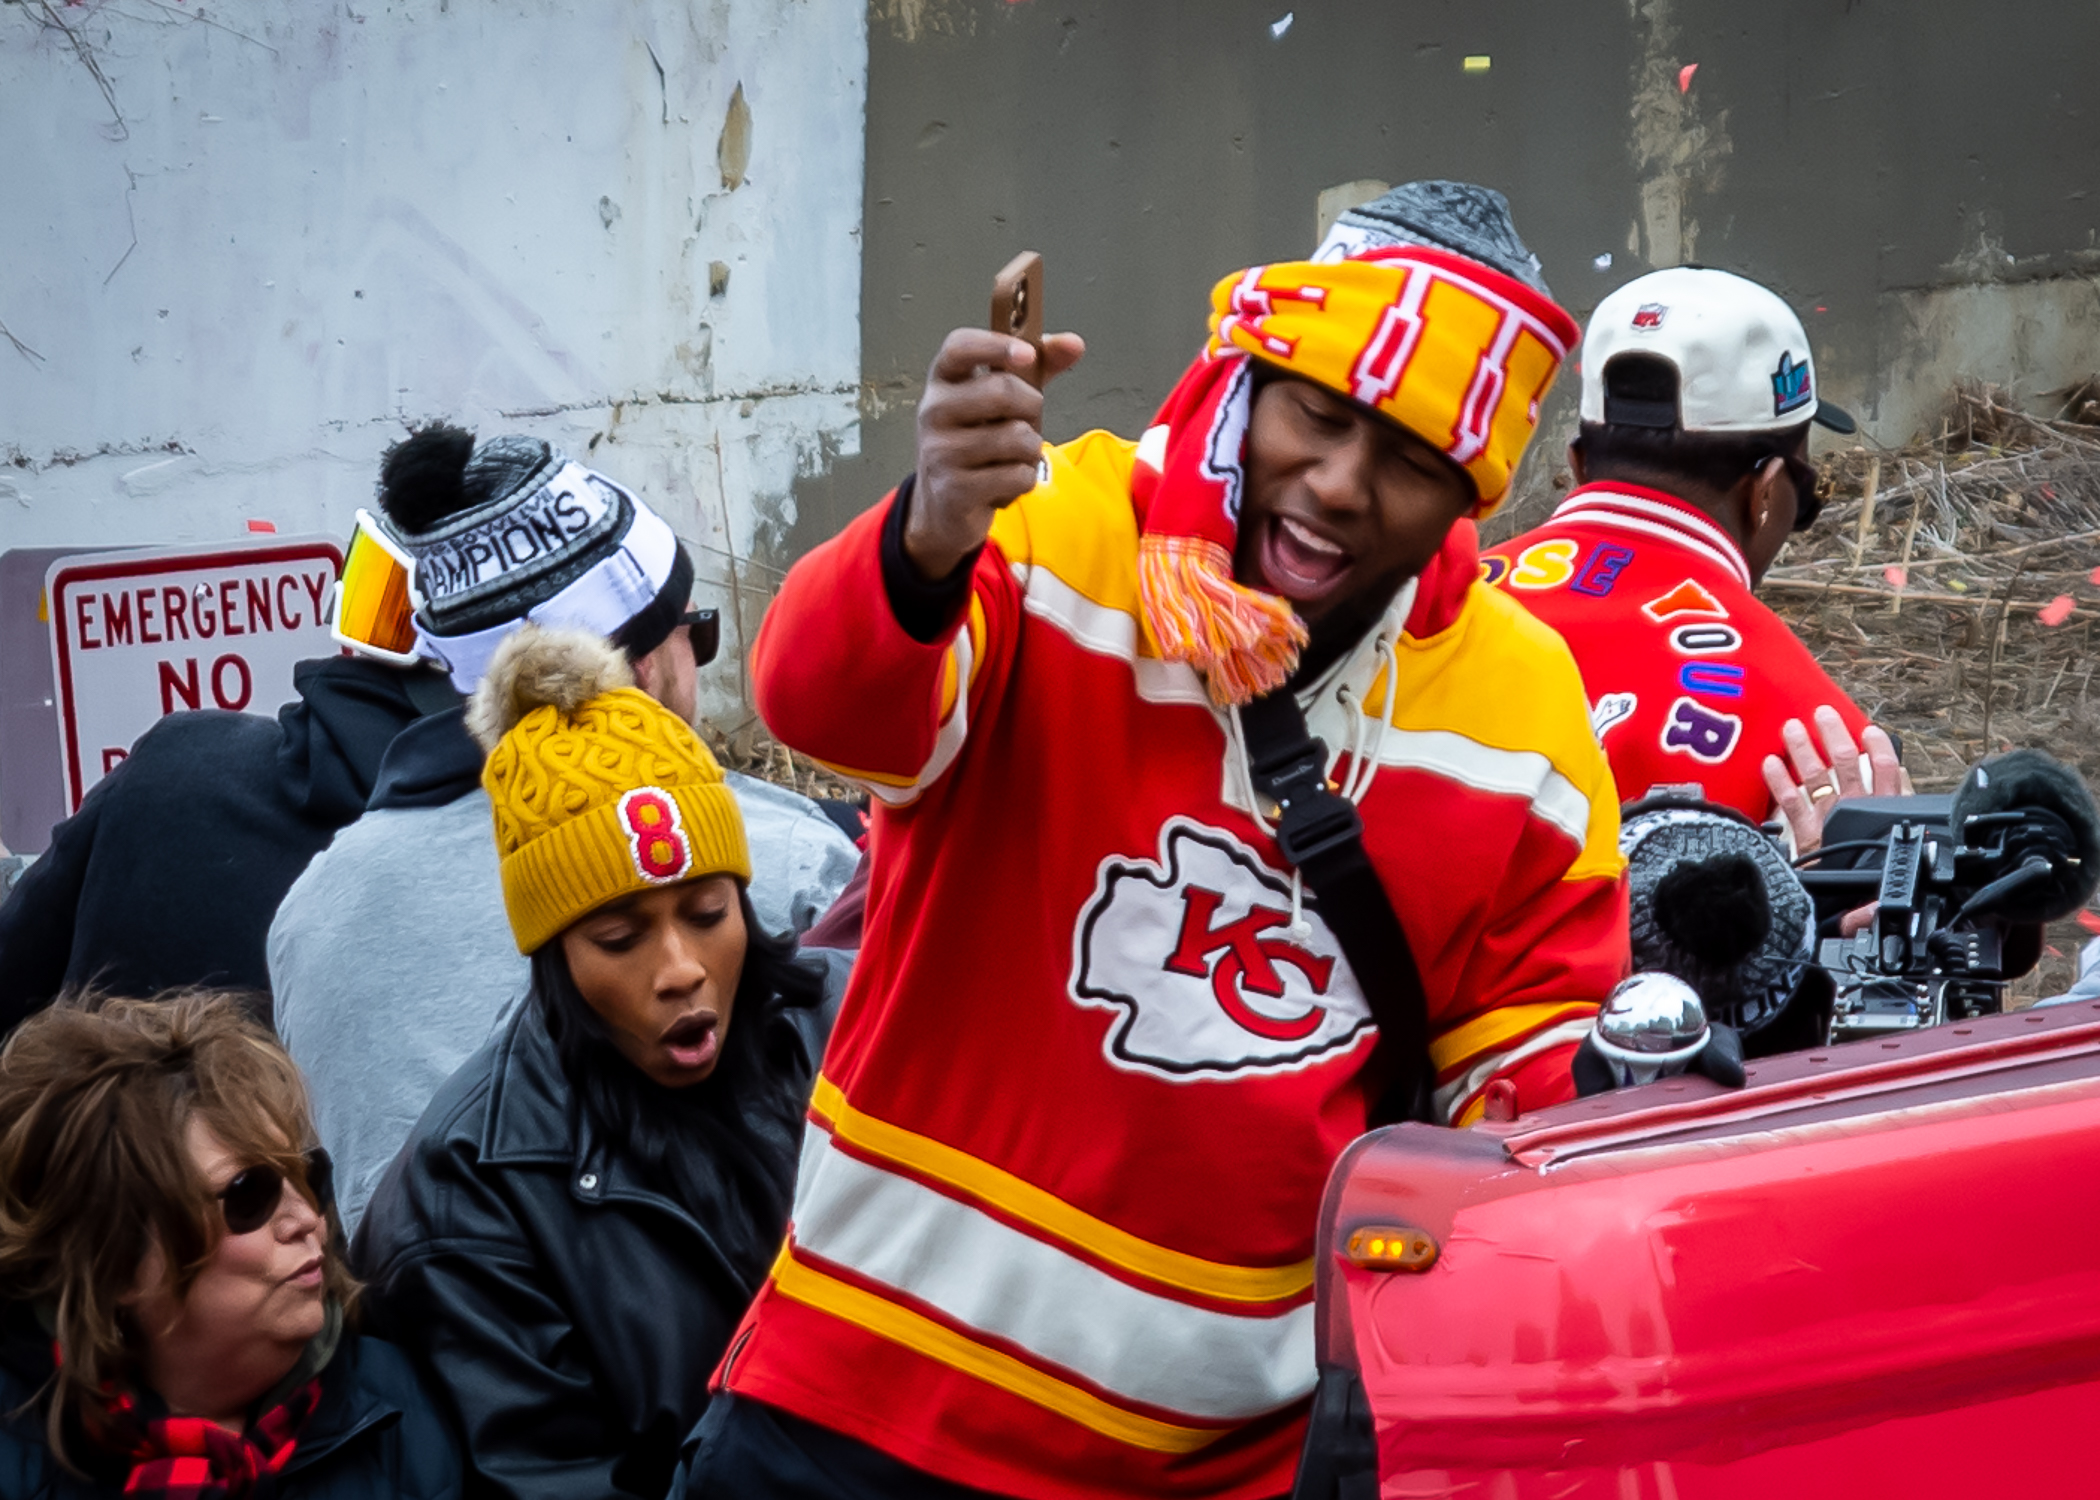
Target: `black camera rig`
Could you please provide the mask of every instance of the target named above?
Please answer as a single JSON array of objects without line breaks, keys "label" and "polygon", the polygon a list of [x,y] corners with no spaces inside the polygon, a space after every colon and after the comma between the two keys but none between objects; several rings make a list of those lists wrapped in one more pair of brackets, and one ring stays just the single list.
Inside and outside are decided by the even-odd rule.
[{"label": "black camera rig", "polygon": [[[1821,856],[1799,876],[1817,906],[1819,963],[1835,986],[1828,1040],[1840,1042],[1992,1014],[2002,1011],[2008,982],[2031,969],[2041,954],[2042,924],[2075,910],[2091,897],[2095,879],[2089,799],[2073,777],[2067,795],[2053,777],[2036,783],[2053,796],[2034,796],[2034,785],[2022,784],[1993,797],[1987,771],[1979,795],[1974,771],[1962,791],[1950,795],[1854,798],[1835,805],[1825,825]],[[1878,902],[1872,921],[1850,937],[1835,935],[1841,914]]]}]

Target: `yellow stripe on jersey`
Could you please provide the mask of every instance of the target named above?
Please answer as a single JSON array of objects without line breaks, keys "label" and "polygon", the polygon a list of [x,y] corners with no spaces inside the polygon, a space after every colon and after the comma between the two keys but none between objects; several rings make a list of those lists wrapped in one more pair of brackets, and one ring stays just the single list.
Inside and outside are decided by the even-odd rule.
[{"label": "yellow stripe on jersey", "polygon": [[791,1244],[784,1245],[771,1270],[772,1285],[782,1294],[1075,1422],[1113,1440],[1157,1452],[1183,1455],[1203,1448],[1231,1429],[1202,1429],[1167,1423],[1124,1409],[1084,1389],[1059,1380],[1004,1352],[977,1342],[907,1307],[818,1271],[793,1257]]},{"label": "yellow stripe on jersey", "polygon": [[[973,591],[970,597],[969,611],[965,625],[972,649],[970,653],[972,684],[984,661],[985,617],[981,597]],[[944,658],[941,691],[937,722],[945,723],[954,711],[960,685],[955,652],[952,647]],[[907,780],[904,785],[914,784]]]},{"label": "yellow stripe on jersey", "polygon": [[[1405,730],[1450,730],[1493,748],[1541,753],[1589,802],[1588,834],[1582,851],[1562,879],[1617,878],[1626,863],[1618,850],[1618,797],[1607,761],[1592,732],[1579,671],[1562,639],[1500,590],[1475,583],[1456,623],[1428,639],[1403,636],[1399,649],[1400,681],[1394,727]],[[1365,710],[1375,715],[1384,711],[1387,687],[1383,671],[1366,695]],[[1450,669],[1462,653],[1464,670]]]},{"label": "yellow stripe on jersey", "polygon": [[834,774],[848,780],[908,790],[918,785],[918,780],[915,776],[869,771],[850,767],[813,756],[806,757]]},{"label": "yellow stripe on jersey", "polygon": [[1439,1077],[1486,1053],[1500,1050],[1563,1019],[1592,1016],[1598,1008],[1594,1003],[1545,1002],[1506,1006],[1481,1013],[1431,1041],[1429,1051],[1432,1064]]},{"label": "yellow stripe on jersey", "polygon": [[1096,430],[1064,445],[1043,448],[1053,478],[996,515],[990,533],[990,541],[1007,563],[1046,569],[1091,602],[1126,613],[1139,621],[1140,654],[1157,656],[1143,627],[1137,582],[1138,525],[1128,490],[1137,444]]},{"label": "yellow stripe on jersey", "polygon": [[1235,1303],[1271,1303],[1300,1297],[1312,1288],[1315,1264],[1311,1259],[1277,1267],[1245,1267],[1210,1261],[1149,1242],[1090,1215],[1037,1186],[945,1144],[869,1116],[852,1106],[834,1083],[820,1075],[813,1094],[812,1111],[829,1123],[836,1139],[898,1164],[918,1175],[959,1190],[1044,1233],[1076,1247],[1101,1261],[1173,1289]]}]

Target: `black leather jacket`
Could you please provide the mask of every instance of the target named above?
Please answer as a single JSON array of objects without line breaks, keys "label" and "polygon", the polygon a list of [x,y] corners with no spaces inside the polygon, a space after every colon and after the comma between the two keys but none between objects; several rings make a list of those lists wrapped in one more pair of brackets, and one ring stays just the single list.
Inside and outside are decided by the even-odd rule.
[{"label": "black leather jacket", "polygon": [[[369,1325],[421,1358],[466,1440],[470,1495],[576,1500],[665,1494],[682,1441],[707,1406],[707,1381],[758,1286],[732,1263],[713,1233],[672,1199],[640,1182],[638,1166],[602,1139],[574,1098],[537,1003],[529,1002],[440,1090],[372,1198],[352,1249]],[[806,1026],[775,1020],[795,1033],[788,1046],[800,1093],[813,1081],[822,1025],[813,1015]]]}]

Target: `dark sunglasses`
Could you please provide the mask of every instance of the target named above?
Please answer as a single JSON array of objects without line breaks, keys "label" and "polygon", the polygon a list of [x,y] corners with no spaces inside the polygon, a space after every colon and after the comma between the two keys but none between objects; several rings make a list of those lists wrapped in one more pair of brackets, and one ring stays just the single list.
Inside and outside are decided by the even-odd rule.
[{"label": "dark sunglasses", "polygon": [[720,625],[718,612],[713,609],[688,608],[679,618],[674,628],[686,629],[697,666],[705,666],[715,658],[719,649]]},{"label": "dark sunglasses", "polygon": [[[217,1194],[228,1233],[237,1236],[255,1232],[272,1221],[282,1200],[286,1176],[276,1165],[264,1163],[242,1169]],[[324,1214],[332,1199],[332,1161],[326,1150],[315,1146],[304,1153],[308,1192]]]},{"label": "dark sunglasses", "polygon": [[1815,522],[1823,506],[1818,490],[1820,476],[1814,466],[1798,456],[1790,454],[1780,454],[1797,492],[1797,511],[1792,530],[1797,533],[1805,531]]}]

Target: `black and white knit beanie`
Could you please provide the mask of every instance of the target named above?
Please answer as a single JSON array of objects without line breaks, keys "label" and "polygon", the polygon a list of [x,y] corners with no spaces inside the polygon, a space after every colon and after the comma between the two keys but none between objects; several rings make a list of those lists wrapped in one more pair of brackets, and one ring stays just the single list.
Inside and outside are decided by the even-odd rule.
[{"label": "black and white knit beanie", "polygon": [[1798,987],[1812,952],[1814,921],[1811,899],[1774,841],[1734,810],[1696,801],[1648,798],[1627,808],[1619,845],[1628,862],[1632,951],[1636,971],[1669,973],[1691,984],[1714,1018],[1751,1033],[1776,1018]]},{"label": "black and white knit beanie", "polygon": [[382,465],[377,503],[412,562],[421,649],[444,666],[461,692],[473,692],[501,640],[523,623],[583,628],[611,639],[635,660],[661,645],[687,606],[695,575],[690,557],[667,523],[634,493],[533,437],[506,434],[480,443],[465,429],[438,423],[420,430],[390,449]]}]

